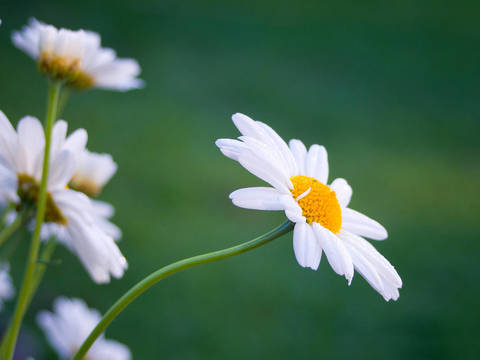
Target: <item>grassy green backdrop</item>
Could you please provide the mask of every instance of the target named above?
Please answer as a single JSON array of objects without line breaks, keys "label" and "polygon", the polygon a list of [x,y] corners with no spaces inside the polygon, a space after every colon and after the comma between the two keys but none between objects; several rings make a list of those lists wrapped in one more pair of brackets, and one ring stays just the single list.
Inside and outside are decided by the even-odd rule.
[{"label": "grassy green backdrop", "polygon": [[[18,360],[31,353],[38,359],[56,359],[33,319],[40,309],[50,308],[54,298],[60,295],[85,298],[89,305],[103,311],[125,290],[148,273],[179,258],[233,245],[265,232],[283,220],[284,214],[249,211],[233,207],[227,196],[232,190],[261,183],[237,164],[223,157],[213,144],[216,138],[238,136],[229,116],[238,110],[271,125],[285,138],[299,137],[307,143],[322,143],[328,148],[332,177],[346,177],[355,190],[351,206],[370,215],[389,229],[389,240],[373,243],[397,268],[405,283],[399,301],[387,303],[357,275],[351,287],[331,270],[324,258],[317,272],[302,269],[294,261],[291,234],[250,253],[218,263],[206,265],[166,280],[131,305],[110,327],[106,335],[129,345],[136,359],[428,359],[479,358],[479,215],[480,153],[479,130],[480,31],[477,2],[411,1],[320,2],[252,1],[83,1],[0,1],[0,108],[14,121],[27,114],[44,117],[46,83],[28,57],[10,45],[10,32],[21,27],[31,15],[58,26],[92,29],[101,33],[104,45],[115,48],[120,56],[138,58],[148,87],[127,94],[94,90],[72,96],[64,115],[71,128],[86,127],[91,150],[112,153],[120,168],[101,197],[117,206],[115,221],[125,232],[120,246],[131,265],[124,278],[107,286],[94,285],[74,256],[60,248],[55,257],[63,259],[62,266],[52,267],[25,321]],[[11,261],[16,285],[21,279],[28,241],[28,236]],[[1,316],[4,324],[12,310],[11,302]]]}]

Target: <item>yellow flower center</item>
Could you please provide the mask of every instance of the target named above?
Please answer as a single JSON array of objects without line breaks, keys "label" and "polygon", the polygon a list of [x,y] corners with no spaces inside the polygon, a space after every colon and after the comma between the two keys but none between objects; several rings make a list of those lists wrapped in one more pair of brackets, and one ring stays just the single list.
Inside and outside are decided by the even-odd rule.
[{"label": "yellow flower center", "polygon": [[81,60],[77,58],[63,56],[59,56],[47,51],[43,51],[38,58],[38,67],[42,73],[57,80],[64,81],[69,85],[79,89],[84,89],[92,87],[94,84],[94,79],[89,75],[82,71],[80,65]]},{"label": "yellow flower center", "polygon": [[96,184],[96,183],[84,177],[82,177],[78,175],[74,175],[69,184],[69,185],[72,189],[83,193],[89,196],[90,197],[94,197],[98,196],[101,191],[101,187]]},{"label": "yellow flower center", "polygon": [[[24,204],[30,205],[34,205],[37,203],[40,187],[36,180],[32,177],[28,175],[22,174],[18,174],[18,188],[17,192],[22,202],[17,206],[17,210],[21,210]],[[55,203],[50,193],[47,193],[46,205],[45,222],[54,222],[63,225],[67,225],[67,219],[63,215],[60,210]]]},{"label": "yellow flower center", "polygon": [[294,187],[291,192],[299,205],[302,209],[302,214],[310,225],[315,222],[320,224],[334,233],[339,233],[341,228],[342,222],[341,208],[334,191],[328,186],[311,177],[298,175],[290,178]]}]

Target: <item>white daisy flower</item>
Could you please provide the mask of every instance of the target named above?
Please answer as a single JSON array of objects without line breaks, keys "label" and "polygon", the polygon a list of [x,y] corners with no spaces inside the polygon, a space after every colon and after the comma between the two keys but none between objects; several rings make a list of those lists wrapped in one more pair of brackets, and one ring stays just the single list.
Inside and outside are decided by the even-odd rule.
[{"label": "white daisy flower", "polygon": [[114,50],[101,47],[101,40],[99,34],[90,31],[80,30],[74,31],[62,28],[58,29],[51,25],[47,25],[32,18],[23,29],[12,34],[12,40],[15,46],[22,50],[37,61],[40,71],[45,74],[55,79],[63,81],[78,89],[84,89],[94,87],[123,91],[140,88],[144,85],[143,81],[137,78],[140,72],[140,68],[136,60],[130,59],[118,59]]},{"label": "white daisy flower", "polygon": [[[84,151],[88,133],[82,129],[77,130],[67,137],[67,123],[61,120],[56,122],[52,131],[51,154],[51,161],[47,187],[47,206],[43,233],[51,231],[57,235],[79,258],[95,282],[100,283],[109,282],[111,275],[120,279],[127,267],[127,263],[111,236],[103,231],[98,224],[102,221],[97,214],[95,207],[85,194],[69,189],[67,185],[72,177],[76,167],[75,155]],[[3,197],[16,204],[18,210],[27,205],[34,205],[38,196],[41,177],[45,141],[43,127],[37,119],[32,117],[25,117],[19,121],[16,131],[0,110],[0,177],[0,183],[6,185],[2,190]]]},{"label": "white daisy flower", "polygon": [[[101,319],[101,315],[97,310],[89,309],[85,303],[79,299],[68,299],[60,296],[54,303],[54,312],[43,311],[38,314],[37,318],[37,322],[44,332],[49,342],[57,353],[63,359],[71,359],[87,337]],[[93,345],[88,352],[85,359],[92,360],[127,360],[131,359],[131,354],[127,346],[115,341],[105,339],[102,335]]]},{"label": "white daisy flower", "polygon": [[[115,173],[118,167],[109,154],[100,154],[91,152],[86,149],[76,156],[76,169],[73,176],[68,185],[72,190],[79,191],[90,197],[97,196],[101,191],[103,187]],[[105,233],[117,241],[121,238],[122,234],[121,230],[114,224],[108,220],[114,215],[115,211],[113,206],[105,202],[91,199],[93,213],[99,227]],[[71,240],[69,235],[62,226],[55,223],[50,223],[43,227],[41,237],[45,240],[49,239],[53,234],[55,236],[69,248]]]},{"label": "white daisy flower", "polygon": [[3,308],[4,301],[13,298],[15,292],[9,272],[9,264],[5,263],[4,264],[0,264],[0,310],[4,309]]},{"label": "white daisy flower", "polygon": [[314,270],[318,268],[323,250],[332,269],[340,275],[344,275],[350,284],[354,274],[354,268],[387,300],[397,300],[402,282],[394,267],[367,241],[363,237],[378,240],[387,239],[387,231],[379,223],[348,207],[352,193],[352,189],[345,179],[337,178],[327,186],[329,169],[326,149],[322,146],[312,145],[308,151],[300,140],[291,140],[288,146],[277,133],[266,124],[253,120],[242,114],[236,114],[231,118],[242,135],[239,140],[229,139],[219,139],[216,143],[224,155],[239,162],[243,167],[272,186],[240,189],[232,193],[230,197],[235,205],[244,208],[262,210],[283,210],[290,221],[294,223],[293,245],[296,258],[300,265]]}]

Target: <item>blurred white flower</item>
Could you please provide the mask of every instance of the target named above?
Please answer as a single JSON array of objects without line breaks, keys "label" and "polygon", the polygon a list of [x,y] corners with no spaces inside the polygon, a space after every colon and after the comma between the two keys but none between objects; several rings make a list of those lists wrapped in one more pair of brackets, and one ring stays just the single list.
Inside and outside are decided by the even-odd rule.
[{"label": "blurred white flower", "polygon": [[399,298],[398,288],[402,287],[402,281],[393,266],[366,240],[362,236],[377,240],[387,239],[387,231],[377,222],[358,212],[347,207],[353,191],[345,179],[338,178],[327,186],[329,169],[326,149],[322,146],[312,145],[308,151],[300,140],[291,140],[288,146],[278,134],[266,124],[253,120],[242,114],[236,114],[231,118],[242,135],[239,140],[229,139],[219,139],[216,143],[224,155],[239,162],[243,167],[273,187],[258,187],[241,189],[232,193],[230,197],[235,205],[244,208],[262,210],[283,210],[290,221],[294,223],[293,245],[296,258],[301,266],[316,270],[319,265],[323,249],[331,266],[335,272],[346,277],[350,285],[354,274],[354,268],[387,300]]},{"label": "blurred white flower", "polygon": [[58,29],[51,25],[47,25],[32,18],[27,25],[21,31],[17,31],[12,34],[12,40],[15,46],[22,50],[37,61],[40,71],[49,76],[58,80],[64,81],[68,84],[78,89],[84,89],[94,87],[123,91],[141,87],[145,84],[137,77],[141,71],[137,61],[131,59],[118,59],[114,50],[101,47],[101,40],[99,34],[90,31],[80,30],[74,31],[62,28]]},{"label": "blurred white flower", "polygon": [[[59,235],[59,240],[65,243],[79,258],[95,282],[100,283],[110,282],[110,275],[120,279],[127,267],[127,263],[111,236],[102,230],[100,217],[96,208],[85,194],[67,188],[67,186],[76,168],[76,155],[84,151],[87,140],[87,132],[82,129],[77,130],[67,137],[67,123],[61,120],[55,123],[52,133],[51,158],[47,189],[47,205],[43,235],[54,233]],[[45,140],[43,128],[39,121],[32,117],[25,117],[19,121],[16,131],[0,110],[0,173],[1,195],[10,202],[14,202],[19,210],[23,206],[34,205],[38,196],[41,178]]]},{"label": "blurred white flower", "polygon": [[[101,319],[101,315],[97,310],[89,309],[85,303],[79,299],[68,299],[60,296],[54,303],[54,312],[43,311],[38,314],[37,318],[37,322],[44,332],[49,342],[62,359],[71,359],[87,337]],[[127,346],[112,340],[108,340],[102,335],[93,345],[87,354],[86,359],[91,360],[127,360],[131,359],[131,354]]]},{"label": "blurred white flower", "polygon": [[14,295],[15,293],[11,278],[9,272],[9,264],[5,263],[1,264],[0,265],[0,310],[4,309],[3,308],[4,301],[7,300],[11,299]]}]

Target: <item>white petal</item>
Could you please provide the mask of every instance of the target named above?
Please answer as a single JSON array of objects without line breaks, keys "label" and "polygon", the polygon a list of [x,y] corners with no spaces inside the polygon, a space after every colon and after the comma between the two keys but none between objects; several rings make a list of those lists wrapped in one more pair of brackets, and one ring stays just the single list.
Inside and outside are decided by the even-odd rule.
[{"label": "white petal", "polygon": [[322,249],[318,240],[314,233],[313,229],[311,225],[306,224],[306,235],[305,239],[306,245],[306,262],[304,267],[308,267],[313,270],[317,270],[320,263],[322,253]]},{"label": "white petal", "polygon": [[382,255],[366,240],[361,237],[347,231],[342,230],[340,235],[343,241],[348,242],[352,248],[353,247],[373,265],[383,281],[385,290],[387,290],[388,284],[392,287],[399,288],[402,286],[402,281],[395,269],[386,258]]},{"label": "white petal", "polygon": [[284,210],[284,206],[281,200],[282,194],[277,190],[273,188],[261,187],[253,187],[236,190],[230,194],[230,198],[235,205],[239,207],[250,209],[263,210]]},{"label": "white petal", "polygon": [[287,144],[271,127],[264,123],[256,121],[258,125],[259,124],[271,138],[276,146],[276,147],[289,171],[289,176],[294,176],[298,174],[298,171],[295,159]]},{"label": "white petal", "polygon": [[254,120],[249,117],[245,115],[240,113],[235,113],[237,114],[232,115],[232,120],[239,131],[242,135],[251,137],[255,138],[259,140],[265,140],[265,134],[263,130]]},{"label": "white petal", "polygon": [[67,128],[67,124],[64,120],[60,120],[55,123],[55,124],[52,130],[51,143],[51,157],[54,158],[58,153],[61,149],[64,143],[66,138]]},{"label": "white petal", "polygon": [[316,144],[311,146],[307,154],[306,161],[306,175],[314,178],[318,180],[323,184],[327,184],[328,178],[328,174],[329,170],[327,152],[325,148]]},{"label": "white petal", "polygon": [[[372,264],[366,257],[347,241],[344,241],[344,244],[348,251],[352,259],[355,268],[376,291],[383,295],[384,293],[384,288],[383,283],[376,269]],[[344,238],[341,239],[344,240]]]},{"label": "white petal", "polygon": [[289,193],[289,184],[293,187],[290,180],[272,164],[265,159],[261,158],[256,154],[249,150],[244,150],[239,156],[239,163],[245,168],[253,174],[271,185],[283,193]]},{"label": "white petal", "polygon": [[296,174],[296,165],[287,145],[276,132],[267,125],[261,122],[255,121],[243,114],[237,113],[232,116],[233,122],[244,137],[252,138],[263,144],[267,147],[274,157],[275,159],[274,163],[279,163],[278,167],[284,170],[288,178]]},{"label": "white petal", "polygon": [[342,211],[342,229],[348,230],[348,231],[358,235],[367,237],[376,240],[383,240],[387,238],[388,234],[385,228],[377,222],[363,214],[349,208],[343,208]]},{"label": "white petal", "polygon": [[[278,150],[276,147],[269,146],[266,144],[254,138],[246,136],[242,136],[238,139],[242,140],[247,147],[250,152],[254,154],[259,159],[264,162],[269,164],[273,168],[275,168],[276,173],[281,174],[281,177],[291,184],[290,179],[292,175],[289,169]],[[293,188],[293,184],[291,187]]]},{"label": "white petal", "polygon": [[298,172],[299,173],[294,175],[296,175],[301,174],[306,174],[306,170],[305,167],[307,151],[305,145],[301,141],[296,139],[292,139],[289,143],[290,149],[295,159],[297,166]]},{"label": "white petal", "polygon": [[50,170],[50,175],[48,180],[49,188],[50,190],[57,189],[61,189],[66,187],[72,177],[74,173],[76,168],[75,155],[71,151],[67,150],[62,150],[53,160]]},{"label": "white petal", "polygon": [[105,218],[109,218],[113,216],[115,213],[115,208],[110,204],[106,202],[97,200],[91,200],[91,202],[97,215]]},{"label": "white petal", "polygon": [[109,359],[116,360],[131,360],[131,355],[130,351],[127,346],[116,341],[103,339],[98,339],[87,354],[89,359],[100,360],[105,360]]},{"label": "white petal", "polygon": [[293,241],[293,246],[296,259],[299,265],[303,267],[307,267],[308,254],[307,234],[307,228],[309,225],[305,223],[299,223],[294,226]]},{"label": "white petal", "polygon": [[333,191],[335,191],[337,199],[338,200],[341,207],[345,207],[349,204],[352,194],[352,189],[345,179],[341,178],[338,178],[334,180],[330,186]]},{"label": "white petal", "polygon": [[219,148],[224,155],[236,161],[238,161],[238,157],[241,152],[248,147],[242,142],[238,140],[230,139],[218,139],[215,143],[218,148],[219,146]]},{"label": "white petal", "polygon": [[35,117],[26,116],[20,120],[17,127],[19,148],[18,163],[19,171],[29,175],[39,175],[34,173],[36,168],[38,168],[36,162],[43,157],[42,153],[45,145],[45,141],[43,128],[40,122]]},{"label": "white petal", "polygon": [[18,139],[17,134],[14,129],[10,122],[1,110],[0,112],[0,156],[10,164],[9,167],[14,168],[16,167],[17,159],[17,149]]},{"label": "white petal", "polygon": [[291,222],[296,223],[305,223],[306,219],[303,215],[303,211],[296,201],[295,201],[291,195],[284,195],[279,199],[282,201],[285,211],[285,213],[287,217]]},{"label": "white petal", "polygon": [[354,270],[352,260],[348,252],[340,239],[329,230],[324,228],[319,223],[313,223],[313,229],[317,237],[330,265],[335,272],[340,275],[344,275],[350,284],[352,280]]},{"label": "white petal", "polygon": [[88,135],[86,131],[83,129],[78,129],[72,133],[66,140],[64,144],[63,149],[69,150],[75,154],[78,154],[85,150],[85,147],[88,139]]}]

